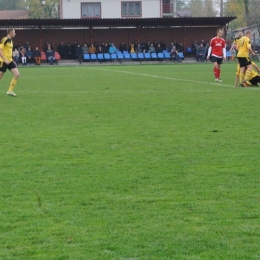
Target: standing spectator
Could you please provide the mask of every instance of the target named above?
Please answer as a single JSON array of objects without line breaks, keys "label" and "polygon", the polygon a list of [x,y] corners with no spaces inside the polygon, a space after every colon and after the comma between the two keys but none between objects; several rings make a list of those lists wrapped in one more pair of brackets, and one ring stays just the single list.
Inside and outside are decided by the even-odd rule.
[{"label": "standing spectator", "polygon": [[76,50],[76,54],[75,54],[77,59],[79,60],[80,64],[82,63],[83,53],[82,52],[82,48],[80,44],[78,42]]},{"label": "standing spectator", "polygon": [[166,45],[162,39],[161,42],[160,42],[162,50],[166,50]]},{"label": "standing spectator", "polygon": [[223,29],[218,29],[217,32],[217,36],[211,39],[210,44],[209,51],[208,49],[207,61],[209,58],[211,53],[211,57],[213,64],[213,70],[216,82],[222,82],[222,79],[221,81],[220,76],[221,72],[220,67],[223,61],[223,58],[226,59],[226,43],[224,39],[222,38],[223,34]]},{"label": "standing spectator", "polygon": [[73,49],[69,41],[66,47],[66,58],[68,59],[72,59],[73,57]]},{"label": "standing spectator", "polygon": [[194,41],[193,45],[192,43],[192,50],[194,54],[195,58],[196,57],[197,49],[199,45],[198,45],[197,41]]},{"label": "standing spectator", "polygon": [[65,47],[64,42],[61,42],[59,46],[58,47],[58,51],[62,60],[63,59],[66,57],[66,45]]},{"label": "standing spectator", "polygon": [[35,60],[36,64],[36,65],[40,65],[41,61],[41,54],[38,47],[35,47],[35,50],[33,52],[33,56]]},{"label": "standing spectator", "polygon": [[109,46],[107,42],[105,42],[104,48],[103,52],[104,50],[104,53],[109,53]]},{"label": "standing spectator", "polygon": [[55,57],[54,52],[51,48],[50,46],[49,46],[46,52],[46,54],[47,60],[48,60],[50,65],[54,65],[53,64],[55,60]]}]

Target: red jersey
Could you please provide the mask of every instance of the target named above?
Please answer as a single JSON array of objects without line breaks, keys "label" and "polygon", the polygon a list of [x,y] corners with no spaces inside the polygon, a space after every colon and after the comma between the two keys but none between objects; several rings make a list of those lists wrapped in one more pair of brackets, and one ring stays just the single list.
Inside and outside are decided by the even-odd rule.
[{"label": "red jersey", "polygon": [[219,58],[223,58],[224,54],[223,53],[223,49],[227,48],[226,47],[226,43],[224,39],[222,38],[215,37],[211,39],[210,44],[211,49],[212,47],[211,55],[216,57]]}]

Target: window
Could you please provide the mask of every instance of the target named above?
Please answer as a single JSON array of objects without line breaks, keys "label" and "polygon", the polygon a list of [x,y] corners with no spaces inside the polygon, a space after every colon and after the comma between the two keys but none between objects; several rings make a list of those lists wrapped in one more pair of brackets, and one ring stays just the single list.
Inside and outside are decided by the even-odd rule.
[{"label": "window", "polygon": [[122,17],[141,17],[141,2],[121,2],[121,7]]},{"label": "window", "polygon": [[101,18],[101,3],[82,3],[81,6],[81,17],[84,18]]}]

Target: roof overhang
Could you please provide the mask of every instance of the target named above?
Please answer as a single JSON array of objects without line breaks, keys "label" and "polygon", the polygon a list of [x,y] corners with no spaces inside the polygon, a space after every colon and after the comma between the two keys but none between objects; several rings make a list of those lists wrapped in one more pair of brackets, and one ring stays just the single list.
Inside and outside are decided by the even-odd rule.
[{"label": "roof overhang", "polygon": [[49,28],[81,28],[85,27],[90,28],[104,28],[111,27],[116,28],[139,27],[153,28],[166,27],[215,27],[219,26],[220,27],[224,26],[236,18],[237,17],[231,16],[233,17],[181,17],[175,18],[171,17],[163,18],[140,18],[118,19],[95,19],[97,18],[89,19],[0,19],[0,28],[26,28],[30,29]]}]

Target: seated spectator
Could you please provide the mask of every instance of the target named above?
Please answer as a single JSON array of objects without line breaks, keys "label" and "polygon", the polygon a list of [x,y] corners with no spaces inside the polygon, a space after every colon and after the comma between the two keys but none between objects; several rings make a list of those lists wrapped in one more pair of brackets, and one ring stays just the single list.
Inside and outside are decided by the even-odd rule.
[{"label": "seated spectator", "polygon": [[135,53],[142,53],[142,47],[140,43],[138,43],[138,44],[135,51],[137,52]]},{"label": "seated spectator", "polygon": [[88,47],[86,43],[85,43],[82,48],[82,52],[83,56],[84,54],[88,54]]},{"label": "seated spectator", "polygon": [[176,62],[181,62],[181,60],[178,55],[178,51],[176,49],[175,44],[172,48],[171,52],[170,52],[172,59],[178,61]]},{"label": "seated spectator", "polygon": [[50,46],[49,46],[46,52],[46,54],[47,60],[48,60],[50,65],[54,65],[53,64],[55,60],[55,56],[54,52],[51,48]]},{"label": "seated spectator", "polygon": [[202,63],[205,59],[205,49],[203,45],[203,43],[201,43],[197,49],[196,56],[196,60],[198,61],[202,61]]},{"label": "seated spectator", "polygon": [[98,46],[96,53],[99,54],[99,53],[103,53],[102,46]]},{"label": "seated spectator", "polygon": [[162,50],[166,50],[166,48],[167,50],[166,45],[162,39],[161,42],[160,42]]},{"label": "seated spectator", "polygon": [[145,44],[142,44],[141,47],[143,53],[145,53],[147,51],[146,46]]},{"label": "seated spectator", "polygon": [[41,54],[37,46],[36,48],[35,46],[35,50],[33,52],[33,56],[36,63],[36,65],[40,65],[41,61]]},{"label": "seated spectator", "polygon": [[155,53],[156,51],[154,46],[153,43],[151,43],[149,49],[150,54],[151,53]]},{"label": "seated spectator", "polygon": [[21,48],[23,49],[20,51],[20,58],[22,65],[26,65],[27,63],[26,53],[26,49],[25,48]]},{"label": "seated spectator", "polygon": [[[132,53],[136,52],[136,49],[134,43],[132,43],[129,48],[129,52]],[[136,48],[138,46],[137,44]]]},{"label": "seated spectator", "polygon": [[124,41],[122,41],[119,47],[119,52],[120,50],[123,54],[124,51],[127,51],[127,47]]},{"label": "seated spectator", "polygon": [[183,44],[181,43],[180,43],[177,49],[178,52],[184,52]]},{"label": "seated spectator", "polygon": [[26,52],[27,64],[31,64],[34,63],[33,52],[31,49],[31,47],[29,46],[27,51]]},{"label": "seated spectator", "polygon": [[155,45],[156,53],[161,53],[163,51],[161,47],[160,43],[157,43],[157,45]]},{"label": "seated spectator", "polygon": [[115,53],[116,53],[116,49],[117,50],[113,43],[112,42],[109,48],[109,52],[110,54]]},{"label": "seated spectator", "polygon": [[88,52],[91,54],[95,54],[96,53],[96,49],[93,43],[92,43],[90,47],[88,48]]},{"label": "seated spectator", "polygon": [[105,53],[109,53],[109,46],[107,42],[105,42],[103,52]]},{"label": "seated spectator", "polygon": [[13,52],[13,59],[14,61],[18,66],[19,62],[19,52],[17,48],[15,48],[15,50]]}]

